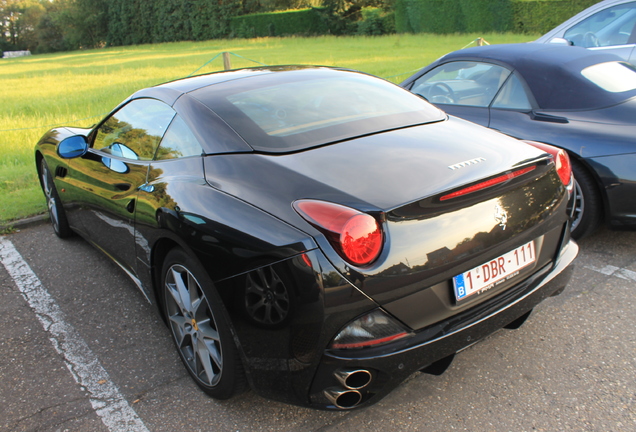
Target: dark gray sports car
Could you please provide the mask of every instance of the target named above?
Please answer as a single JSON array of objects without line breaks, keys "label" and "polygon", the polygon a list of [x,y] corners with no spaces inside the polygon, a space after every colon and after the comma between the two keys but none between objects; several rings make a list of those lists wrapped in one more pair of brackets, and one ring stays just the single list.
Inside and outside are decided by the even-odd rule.
[{"label": "dark gray sports car", "polygon": [[565,149],[570,157],[576,183],[577,195],[572,231],[573,238],[581,238],[590,233],[604,220],[611,228],[636,227],[636,69],[616,55],[578,47],[532,44],[495,45],[466,49],[448,54],[418,72],[403,82],[401,86],[425,98],[448,113],[460,117],[520,139],[537,141]]},{"label": "dark gray sports car", "polygon": [[35,159],[55,231],[61,238],[77,232],[117,262],[165,319],[185,367],[201,389],[215,398],[228,398],[249,386],[264,396],[295,404],[328,409],[348,409],[374,403],[416,370],[440,374],[458,351],[503,327],[517,328],[540,301],[565,289],[578,248],[571,240],[568,210],[572,184],[568,155],[556,148],[531,146],[457,118],[448,118],[443,112],[400,87],[361,73],[327,68],[278,67],[234,71],[190,78],[138,91],[92,129],[57,128],[46,133],[36,147]]}]

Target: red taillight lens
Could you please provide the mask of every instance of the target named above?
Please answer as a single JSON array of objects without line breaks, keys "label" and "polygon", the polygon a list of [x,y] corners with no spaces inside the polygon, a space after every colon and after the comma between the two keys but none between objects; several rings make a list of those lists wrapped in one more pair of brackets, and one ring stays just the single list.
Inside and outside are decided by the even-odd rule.
[{"label": "red taillight lens", "polygon": [[382,248],[383,238],[382,231],[376,219],[370,215],[345,206],[323,201],[313,200],[298,200],[292,205],[300,215],[317,228],[322,231],[341,256],[350,263],[358,266],[370,264],[378,257]]},{"label": "red taillight lens", "polygon": [[565,186],[569,185],[571,180],[572,170],[568,154],[562,149],[543,143],[532,141],[522,141],[528,144],[540,149],[552,155],[556,166],[557,174],[559,175],[560,179]]}]

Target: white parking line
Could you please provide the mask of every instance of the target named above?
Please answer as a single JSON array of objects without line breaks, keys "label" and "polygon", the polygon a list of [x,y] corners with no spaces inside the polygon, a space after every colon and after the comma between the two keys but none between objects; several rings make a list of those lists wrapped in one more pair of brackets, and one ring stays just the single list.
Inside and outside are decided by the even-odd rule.
[{"label": "white parking line", "polygon": [[626,269],[615,267],[616,266],[607,265],[601,268],[594,266],[589,265],[584,267],[608,276],[615,276],[622,279],[636,281],[636,272]]},{"label": "white parking line", "polygon": [[0,238],[0,260],[39,320],[57,352],[63,356],[66,365],[76,382],[88,392],[91,405],[108,429],[113,432],[133,431],[138,432],[148,432],[146,426],[112,382],[96,356],[73,327],[65,321],[64,314],[10,241],[5,238]]}]

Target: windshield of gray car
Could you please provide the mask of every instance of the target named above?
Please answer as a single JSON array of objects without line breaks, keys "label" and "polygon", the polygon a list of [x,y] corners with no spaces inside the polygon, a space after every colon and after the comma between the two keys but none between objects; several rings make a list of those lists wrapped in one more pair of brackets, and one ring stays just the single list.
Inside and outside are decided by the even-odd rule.
[{"label": "windshield of gray car", "polygon": [[281,73],[276,73],[214,85],[189,93],[214,111],[224,120],[254,149],[269,152],[282,152],[295,151],[384,131],[443,120],[445,116],[442,112],[418,97],[386,81],[363,74],[329,69],[312,69]]}]

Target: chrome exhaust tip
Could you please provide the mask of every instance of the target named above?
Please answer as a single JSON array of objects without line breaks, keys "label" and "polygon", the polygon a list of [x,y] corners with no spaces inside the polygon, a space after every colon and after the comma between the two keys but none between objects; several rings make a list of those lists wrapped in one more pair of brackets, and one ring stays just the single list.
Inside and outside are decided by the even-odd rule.
[{"label": "chrome exhaust tip", "polygon": [[334,404],[337,408],[344,409],[349,409],[353,408],[359,404],[362,400],[362,396],[360,392],[356,390],[343,390],[335,388],[325,389],[324,393],[328,400]]},{"label": "chrome exhaust tip", "polygon": [[361,389],[365,387],[370,383],[372,378],[372,374],[368,370],[358,369],[356,370],[339,370],[334,372],[335,378],[346,388],[352,390],[357,390]]}]

